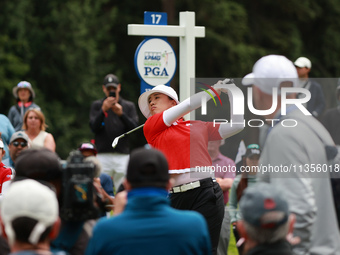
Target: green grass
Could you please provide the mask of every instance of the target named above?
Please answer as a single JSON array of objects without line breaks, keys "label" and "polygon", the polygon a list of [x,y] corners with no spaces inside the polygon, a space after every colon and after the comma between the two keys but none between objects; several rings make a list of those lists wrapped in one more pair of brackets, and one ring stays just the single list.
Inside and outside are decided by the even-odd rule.
[{"label": "green grass", "polygon": [[238,250],[236,246],[235,238],[232,230],[233,228],[231,224],[230,229],[230,239],[228,249],[228,255],[239,255]]}]

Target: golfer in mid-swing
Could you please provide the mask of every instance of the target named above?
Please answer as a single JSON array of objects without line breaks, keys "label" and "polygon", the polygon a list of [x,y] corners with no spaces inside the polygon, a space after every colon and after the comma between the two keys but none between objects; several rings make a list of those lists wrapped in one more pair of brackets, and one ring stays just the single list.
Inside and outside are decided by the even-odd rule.
[{"label": "golfer in mid-swing", "polygon": [[[240,132],[243,128],[244,115],[231,115],[231,120],[235,123],[239,124],[228,125],[226,124],[214,126],[212,122],[192,121],[184,121],[183,116],[201,106],[201,101],[202,97],[206,97],[207,102],[211,97],[205,92],[200,92],[179,103],[177,94],[172,88],[164,85],[158,85],[151,90],[144,93],[140,96],[138,102],[140,110],[147,119],[144,128],[144,134],[148,143],[153,147],[162,151],[166,156],[169,163],[169,172],[175,181],[173,187],[170,191],[170,198],[172,206],[177,209],[194,210],[199,212],[206,218],[212,243],[213,253],[216,253],[216,249],[218,242],[219,234],[224,214],[223,193],[217,182],[211,177],[211,173],[203,171],[197,175],[196,167],[212,166],[212,162],[207,149],[209,140],[221,140]],[[225,80],[214,85],[214,89],[219,95],[222,91],[228,91],[228,86],[236,86],[233,84],[225,84],[229,81]],[[232,112],[232,98],[229,93],[229,98]],[[216,96],[212,90],[208,91]]]}]

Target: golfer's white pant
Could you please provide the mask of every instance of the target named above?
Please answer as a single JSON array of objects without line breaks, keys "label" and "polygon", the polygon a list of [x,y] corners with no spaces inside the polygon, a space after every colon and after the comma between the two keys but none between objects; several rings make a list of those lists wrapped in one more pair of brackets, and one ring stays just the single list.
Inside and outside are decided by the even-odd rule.
[{"label": "golfer's white pant", "polygon": [[105,173],[109,174],[113,179],[115,190],[118,190],[119,187],[123,180],[123,179],[126,175],[127,167],[129,159],[129,155],[127,154],[115,153],[99,153],[98,152],[97,157],[100,162],[102,166],[102,172]]}]

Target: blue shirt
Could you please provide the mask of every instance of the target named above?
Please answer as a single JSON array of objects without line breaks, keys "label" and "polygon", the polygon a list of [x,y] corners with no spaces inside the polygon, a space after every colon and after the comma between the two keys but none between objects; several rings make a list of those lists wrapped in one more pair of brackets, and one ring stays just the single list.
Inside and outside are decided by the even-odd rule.
[{"label": "blue shirt", "polygon": [[166,255],[183,254],[187,255],[194,254],[200,255],[207,254],[211,254],[211,245],[207,225],[202,215],[193,211],[178,210],[171,207],[165,190],[154,188],[138,188],[129,192],[128,197],[128,202],[123,213],[112,218],[99,220],[95,227],[86,251],[85,255],[105,255],[109,254],[126,255],[137,254],[160,255],[158,254]]},{"label": "blue shirt", "polygon": [[1,114],[0,115],[0,127],[1,137],[4,143],[4,148],[6,152],[6,153],[2,160],[9,158],[9,154],[8,145],[10,141],[10,139],[12,135],[15,131],[10,121],[5,115]]}]

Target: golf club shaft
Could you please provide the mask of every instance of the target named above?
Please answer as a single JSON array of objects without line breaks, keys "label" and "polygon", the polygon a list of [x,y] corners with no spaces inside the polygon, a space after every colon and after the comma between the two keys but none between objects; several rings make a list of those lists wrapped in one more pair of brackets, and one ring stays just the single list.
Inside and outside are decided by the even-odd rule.
[{"label": "golf club shaft", "polygon": [[143,124],[139,126],[123,134],[125,135],[129,134],[143,127],[145,124]]}]

